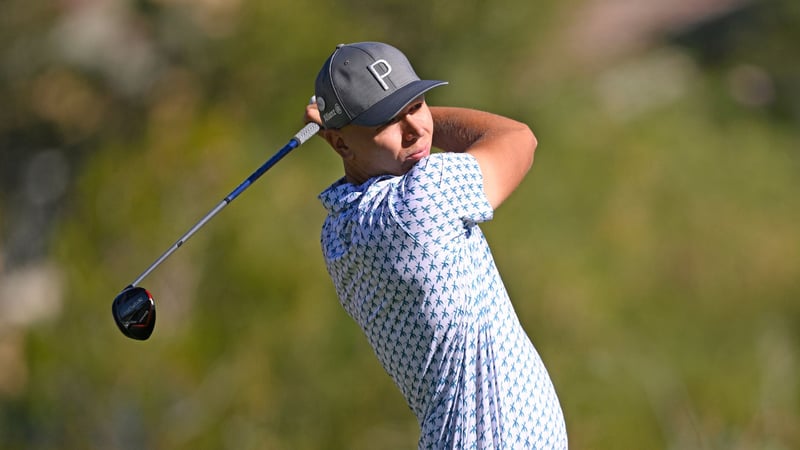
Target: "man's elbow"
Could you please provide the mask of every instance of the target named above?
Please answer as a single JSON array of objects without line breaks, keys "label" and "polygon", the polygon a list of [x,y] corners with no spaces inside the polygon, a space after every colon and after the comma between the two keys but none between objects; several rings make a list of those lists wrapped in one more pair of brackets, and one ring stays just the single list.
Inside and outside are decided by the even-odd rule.
[{"label": "man's elbow", "polygon": [[528,125],[522,124],[520,131],[520,147],[522,155],[521,156],[522,160],[521,163],[526,173],[533,166],[535,151],[538,145],[538,140]]}]

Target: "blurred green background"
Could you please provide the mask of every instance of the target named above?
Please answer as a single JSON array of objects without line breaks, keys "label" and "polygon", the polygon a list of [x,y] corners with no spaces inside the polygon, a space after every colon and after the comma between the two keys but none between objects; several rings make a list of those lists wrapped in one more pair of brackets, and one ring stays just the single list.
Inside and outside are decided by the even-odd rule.
[{"label": "blurred green background", "polygon": [[321,140],[314,139],[282,161],[142,283],[157,297],[158,325],[149,342],[130,341],[118,332],[109,313],[112,297],[299,129],[318,67],[340,41],[383,40],[406,51],[421,76],[451,81],[428,95],[429,103],[488,109],[529,123],[541,142],[530,177],[484,228],[522,322],[547,364],[562,401],[572,449],[800,449],[800,33],[800,4],[792,0],[497,0],[368,1],[250,0],[4,0],[0,5],[0,442],[2,449],[415,449],[417,423],[354,323],[339,306],[319,252],[319,229],[325,213],[315,196],[342,174],[339,160]]}]

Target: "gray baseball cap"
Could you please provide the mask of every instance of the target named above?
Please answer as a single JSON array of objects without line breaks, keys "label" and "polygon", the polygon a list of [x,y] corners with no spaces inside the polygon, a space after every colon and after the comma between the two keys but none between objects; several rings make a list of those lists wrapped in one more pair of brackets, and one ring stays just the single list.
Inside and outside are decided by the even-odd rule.
[{"label": "gray baseball cap", "polygon": [[315,96],[324,127],[337,129],[349,124],[368,126],[377,126],[388,122],[412,101],[420,95],[435,87],[448,84],[444,81],[430,80],[420,80],[405,55],[395,47],[380,42],[362,42],[350,44],[339,44],[334,52],[325,62],[316,79],[315,86]]}]

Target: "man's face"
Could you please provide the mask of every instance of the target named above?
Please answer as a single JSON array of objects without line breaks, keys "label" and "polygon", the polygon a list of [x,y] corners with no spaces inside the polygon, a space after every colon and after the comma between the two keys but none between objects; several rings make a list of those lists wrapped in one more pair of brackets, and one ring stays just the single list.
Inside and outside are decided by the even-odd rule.
[{"label": "man's face", "polygon": [[350,125],[339,130],[338,140],[334,147],[344,160],[346,175],[350,182],[361,183],[372,177],[385,174],[398,175],[406,174],[419,160],[430,155],[432,139],[433,120],[423,95],[413,101],[388,123],[377,127],[369,127]]}]

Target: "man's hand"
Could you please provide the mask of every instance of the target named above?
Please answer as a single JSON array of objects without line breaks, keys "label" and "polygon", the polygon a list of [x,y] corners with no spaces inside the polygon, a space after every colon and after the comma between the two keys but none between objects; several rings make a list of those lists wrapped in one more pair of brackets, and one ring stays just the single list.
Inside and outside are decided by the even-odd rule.
[{"label": "man's hand", "polygon": [[315,97],[312,97],[311,102],[306,106],[305,110],[304,119],[304,123],[314,122],[320,125],[321,130],[324,128],[323,125],[318,107],[316,103]]}]

